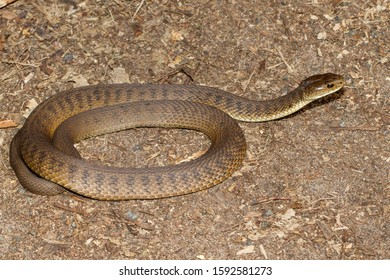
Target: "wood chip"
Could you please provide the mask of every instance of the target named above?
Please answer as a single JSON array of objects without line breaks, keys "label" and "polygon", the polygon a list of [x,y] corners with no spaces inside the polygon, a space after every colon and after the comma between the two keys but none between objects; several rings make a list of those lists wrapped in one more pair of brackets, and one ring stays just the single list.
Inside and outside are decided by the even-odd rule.
[{"label": "wood chip", "polygon": [[318,221],[317,224],[318,226],[321,230],[324,235],[324,237],[328,240],[330,240],[334,235],[334,234],[331,229],[327,226],[325,222],[321,221]]},{"label": "wood chip", "polygon": [[115,68],[114,68],[110,74],[112,82],[115,83],[130,83],[129,75],[126,72],[125,68],[119,67]]},{"label": "wood chip", "polygon": [[260,251],[266,260],[267,258],[268,260],[268,256],[266,252],[264,247],[262,246],[264,245],[260,245]]},{"label": "wood chip", "polygon": [[6,128],[15,127],[19,125],[12,120],[2,120],[4,121],[0,121],[0,128]]}]

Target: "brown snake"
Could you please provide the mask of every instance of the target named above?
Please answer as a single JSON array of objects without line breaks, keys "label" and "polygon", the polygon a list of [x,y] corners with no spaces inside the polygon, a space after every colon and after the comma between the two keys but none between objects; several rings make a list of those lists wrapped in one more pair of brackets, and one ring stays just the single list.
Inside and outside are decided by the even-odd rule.
[{"label": "brown snake", "polygon": [[[251,122],[258,122],[276,119],[292,114],[312,101],[337,91],[344,86],[343,76],[329,73],[310,77],[302,81],[296,89],[285,95],[273,100],[259,101],[249,100],[215,88],[192,85],[148,85],[126,84],[89,86],[68,90],[51,97],[40,104],[31,114],[11,142],[10,155],[10,163],[21,184],[31,192],[46,195],[59,194],[66,189],[84,196],[104,200],[149,199],[175,196],[199,191],[218,184],[227,178],[240,167],[245,156],[246,146],[244,135],[234,119]],[[103,166],[83,160],[73,146],[74,142],[93,136],[134,127],[162,127],[187,128],[201,131],[210,137],[211,143],[209,150],[202,156],[192,161],[170,166],[143,168],[127,168]]]}]

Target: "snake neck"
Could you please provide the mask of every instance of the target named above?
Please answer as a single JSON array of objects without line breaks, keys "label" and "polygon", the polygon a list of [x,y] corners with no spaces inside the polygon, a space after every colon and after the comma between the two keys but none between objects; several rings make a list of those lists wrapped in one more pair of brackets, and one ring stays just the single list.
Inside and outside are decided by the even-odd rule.
[{"label": "snake neck", "polygon": [[[274,99],[266,100],[253,100],[241,97],[237,98],[237,96],[234,97],[234,102],[229,100],[224,104],[223,108],[216,107],[228,113],[235,119],[246,122],[262,122],[274,120],[282,118],[296,112],[311,102],[304,99],[304,93],[302,89],[298,88],[287,94]],[[234,103],[236,106],[228,107],[229,103]]]}]

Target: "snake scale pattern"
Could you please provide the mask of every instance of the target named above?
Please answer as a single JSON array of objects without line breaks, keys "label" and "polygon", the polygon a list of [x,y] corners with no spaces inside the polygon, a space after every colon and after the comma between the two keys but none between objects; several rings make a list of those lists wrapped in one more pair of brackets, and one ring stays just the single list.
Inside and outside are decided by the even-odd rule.
[{"label": "snake scale pattern", "polygon": [[[328,73],[309,77],[301,82],[297,88],[285,95],[272,100],[259,101],[251,100],[211,87],[192,85],[154,85],[128,84],[100,85],[76,88],[62,92],[49,98],[40,104],[30,115],[23,126],[12,139],[10,151],[10,163],[23,187],[34,193],[44,195],[55,195],[67,190],[90,198],[105,200],[152,199],[186,194],[202,190],[218,184],[230,176],[240,167],[245,157],[246,149],[245,138],[236,120],[251,122],[257,122],[273,120],[292,114],[311,102],[341,89],[344,84],[343,76]],[[126,168],[102,166],[82,159],[72,144],[85,138],[136,127],[159,127],[195,129],[204,133],[211,139],[210,149],[202,156],[194,160],[176,165],[146,168]]]}]

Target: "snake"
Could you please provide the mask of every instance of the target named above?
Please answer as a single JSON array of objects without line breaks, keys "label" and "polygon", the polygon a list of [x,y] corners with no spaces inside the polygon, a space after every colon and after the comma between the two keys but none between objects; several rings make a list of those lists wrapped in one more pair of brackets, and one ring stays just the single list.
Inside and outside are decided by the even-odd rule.
[{"label": "snake", "polygon": [[[313,101],[338,91],[345,85],[343,76],[331,73],[311,76],[303,80],[297,87],[286,94],[273,99],[263,100],[253,100],[212,87],[198,85],[150,84],[102,84],[73,88],[54,95],[45,100],[36,107],[12,139],[10,146],[10,163],[21,185],[30,192],[42,195],[56,195],[66,191],[94,199],[103,200],[155,199],[183,195],[203,190],[219,184],[228,178],[241,167],[246,155],[246,143],[244,135],[237,121],[250,122],[261,122],[279,119],[292,114]],[[193,160],[172,165],[145,167],[125,167],[101,165],[82,159],[73,143],[95,136],[137,127],[158,127],[197,130],[207,135],[211,143],[209,148],[204,154]]]}]

